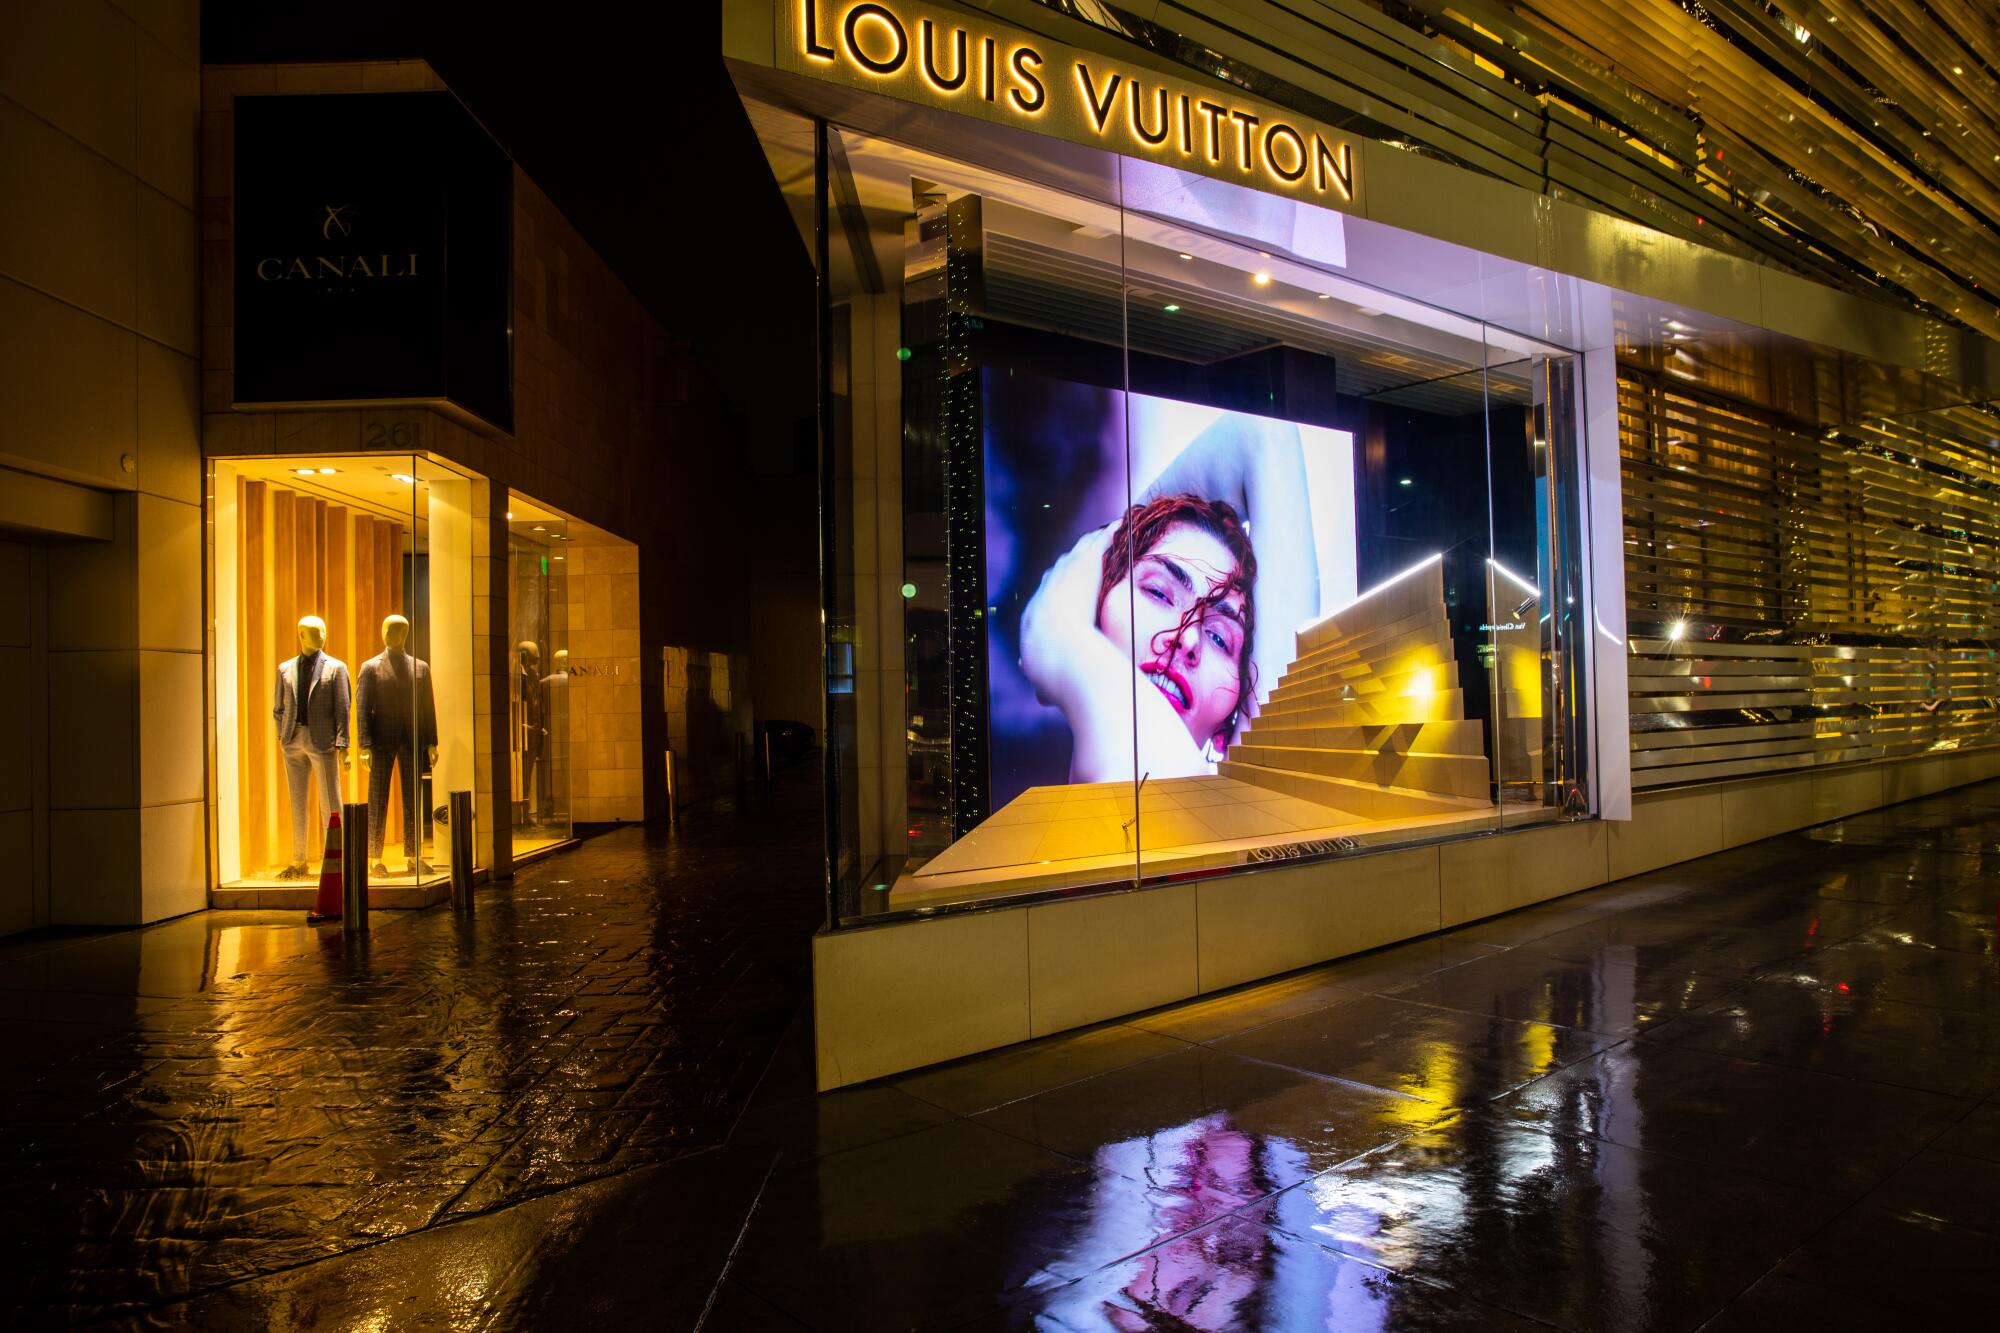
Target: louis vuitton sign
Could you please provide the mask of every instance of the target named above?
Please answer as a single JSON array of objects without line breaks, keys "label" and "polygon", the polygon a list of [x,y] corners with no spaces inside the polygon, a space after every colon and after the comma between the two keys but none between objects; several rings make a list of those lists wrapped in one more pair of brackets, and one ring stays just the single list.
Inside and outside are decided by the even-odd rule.
[{"label": "louis vuitton sign", "polygon": [[1353,204],[1357,189],[1355,150],[1349,139],[1276,107],[1249,99],[1221,80],[1196,83],[996,25],[984,18],[897,0],[780,0],[776,58],[782,69],[1034,130],[1343,209]]},{"label": "louis vuitton sign", "polygon": [[440,92],[236,97],[234,104],[233,266],[236,404],[246,407],[418,404],[453,405],[503,429],[511,427],[511,164],[451,95]]}]

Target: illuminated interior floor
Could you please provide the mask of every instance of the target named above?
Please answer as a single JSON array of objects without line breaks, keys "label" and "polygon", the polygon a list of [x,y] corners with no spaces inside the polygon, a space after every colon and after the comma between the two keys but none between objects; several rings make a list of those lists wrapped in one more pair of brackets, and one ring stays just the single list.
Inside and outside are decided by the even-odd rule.
[{"label": "illuminated interior floor", "polygon": [[[1087,784],[1031,788],[917,870],[901,876],[890,889],[890,906],[899,908],[1117,882],[1130,876],[1137,858],[1146,877],[1243,865],[1258,851],[1344,837],[1359,845],[1404,839],[1421,830],[1426,836],[1495,827],[1501,812],[1491,802],[1415,792],[1397,792],[1412,813],[1384,820],[1339,810],[1262,786],[1213,775],[1148,782],[1138,800],[1139,819],[1133,823],[1133,793],[1129,783]],[[1512,807],[1506,816],[1510,823],[1530,816]]]}]

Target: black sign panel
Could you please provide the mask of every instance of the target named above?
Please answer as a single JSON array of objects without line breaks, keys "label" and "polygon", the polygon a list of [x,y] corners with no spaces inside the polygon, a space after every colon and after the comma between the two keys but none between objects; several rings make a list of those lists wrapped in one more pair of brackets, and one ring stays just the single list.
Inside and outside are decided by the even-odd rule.
[{"label": "black sign panel", "polygon": [[238,97],[235,101],[235,398],[240,405],[446,400],[503,429],[512,428],[511,320],[511,163],[455,99],[443,92]]}]

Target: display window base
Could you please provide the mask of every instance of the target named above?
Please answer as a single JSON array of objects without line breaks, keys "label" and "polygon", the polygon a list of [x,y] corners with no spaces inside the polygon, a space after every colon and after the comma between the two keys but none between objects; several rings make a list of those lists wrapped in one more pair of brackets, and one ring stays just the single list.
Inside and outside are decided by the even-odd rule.
[{"label": "display window base", "polygon": [[1120,783],[1031,788],[942,853],[896,879],[889,889],[887,907],[896,910],[1201,873],[1215,873],[1253,864],[1335,855],[1375,846],[1471,834],[1555,819],[1556,812],[1536,806],[1497,806],[1491,802],[1407,790],[1377,789],[1386,813],[1371,816],[1340,810],[1260,785],[1217,775],[1148,782],[1134,806],[1131,784]]},{"label": "display window base", "polygon": [[545,834],[532,832],[516,835],[511,847],[512,857],[516,865],[540,859],[546,856],[575,845],[578,840],[567,832],[551,831]]},{"label": "display window base", "polygon": [[[314,906],[318,891],[318,864],[314,861],[310,878],[284,881],[274,874],[240,879],[210,892],[210,906],[219,909],[289,909],[308,910]],[[405,871],[384,876],[370,876],[369,899],[371,909],[421,909],[450,899],[450,874],[448,866],[433,865],[418,877]],[[391,861],[390,866],[399,868],[401,861]]]}]

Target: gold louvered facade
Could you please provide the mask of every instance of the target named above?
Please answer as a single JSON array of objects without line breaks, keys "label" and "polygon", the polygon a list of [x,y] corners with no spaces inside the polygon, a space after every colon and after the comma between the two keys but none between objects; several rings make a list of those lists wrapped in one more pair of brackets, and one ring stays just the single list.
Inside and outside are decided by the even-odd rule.
[{"label": "gold louvered facade", "polygon": [[[1619,406],[1624,495],[1627,609],[1636,787],[2000,742],[2000,670],[1994,630],[2000,592],[2000,415],[1976,406],[1830,420],[1854,392],[1852,362],[1725,346],[1632,352],[1621,359]],[[1772,405],[1786,383],[1817,388],[1783,408]]]},{"label": "gold louvered facade", "polygon": [[2000,337],[2000,15],[1989,0],[1617,0],[1131,0],[988,0],[991,9],[1053,8],[1341,128],[1668,233]]}]

